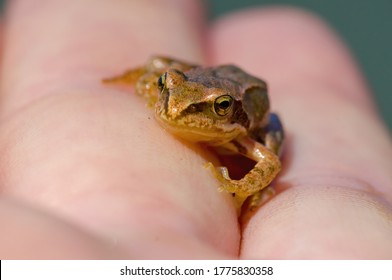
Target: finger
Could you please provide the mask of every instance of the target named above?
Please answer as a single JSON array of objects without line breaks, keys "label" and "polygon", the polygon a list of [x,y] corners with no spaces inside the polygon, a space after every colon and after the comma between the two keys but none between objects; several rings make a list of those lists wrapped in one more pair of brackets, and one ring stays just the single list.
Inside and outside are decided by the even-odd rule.
[{"label": "finger", "polygon": [[[241,13],[222,20],[216,24],[211,37],[214,63],[233,62],[268,81],[270,91],[272,110],[281,115],[288,137],[283,173],[277,183],[282,192],[266,205],[244,226],[242,252],[243,258],[345,258],[386,257],[392,249],[382,245],[391,242],[390,210],[384,200],[391,202],[391,142],[375,111],[367,89],[357,68],[344,46],[321,21],[308,14],[289,9],[269,9],[265,10]],[[366,239],[368,246],[362,246]]]},{"label": "finger", "polygon": [[[239,236],[234,208],[230,208],[228,197],[216,191],[216,183],[202,166],[205,161],[201,153],[183,145],[158,127],[141,99],[101,85],[100,81],[108,69],[115,71],[145,60],[147,53],[159,51],[196,60],[200,59],[201,49],[197,41],[198,32],[192,24],[196,5],[192,2],[174,1],[142,1],[87,1],[42,1],[39,9],[29,10],[28,0],[17,2],[10,9],[8,38],[4,79],[4,109],[8,116],[0,128],[0,162],[3,193],[42,207],[114,243],[143,258],[219,258],[237,253]],[[36,34],[39,44],[26,48],[24,39],[18,36],[22,32],[26,34]],[[18,73],[23,73],[21,84],[15,83]],[[162,14],[169,18],[162,23]],[[102,29],[99,35],[95,32],[97,28]],[[17,114],[9,114],[19,108]],[[45,24],[39,19],[45,17]]]},{"label": "finger", "polygon": [[0,240],[0,253],[2,258],[15,259],[25,258],[32,259],[46,259],[50,258],[61,259],[115,259],[126,258],[126,253],[119,248],[115,248],[104,240],[73,225],[60,220],[59,219],[30,206],[23,205],[11,199],[0,199],[0,223],[2,226],[2,234]]},{"label": "finger", "polygon": [[117,71],[144,63],[151,54],[163,54],[196,61],[202,61],[202,54],[199,41],[201,18],[201,10],[195,1],[180,1],[176,0],[158,1],[99,1],[87,0],[79,1],[43,0],[31,2],[22,0],[11,2],[8,8],[5,54],[2,77],[2,111],[5,115],[46,94],[54,93],[60,89],[67,89],[96,88],[104,75],[112,75]]}]

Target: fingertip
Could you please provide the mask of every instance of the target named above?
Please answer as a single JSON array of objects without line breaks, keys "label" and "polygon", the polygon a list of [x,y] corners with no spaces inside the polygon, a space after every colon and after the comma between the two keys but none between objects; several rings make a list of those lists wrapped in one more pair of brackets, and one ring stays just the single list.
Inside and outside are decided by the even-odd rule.
[{"label": "fingertip", "polygon": [[333,178],[319,186],[314,179],[313,182],[301,180],[297,181],[290,189],[281,193],[264,205],[262,211],[258,211],[243,228],[241,252],[241,258],[250,259],[389,259],[391,255],[391,225],[390,221],[392,213],[389,205],[382,198],[363,189],[360,181],[354,181],[349,178]]}]

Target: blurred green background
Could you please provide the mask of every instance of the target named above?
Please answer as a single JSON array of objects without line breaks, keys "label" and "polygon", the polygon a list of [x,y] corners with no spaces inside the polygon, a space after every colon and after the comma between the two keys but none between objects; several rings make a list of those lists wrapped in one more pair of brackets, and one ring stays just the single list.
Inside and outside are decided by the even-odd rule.
[{"label": "blurred green background", "polygon": [[260,0],[209,0],[208,3],[210,10],[210,17],[215,18],[232,11],[244,8],[267,5],[280,5],[284,4],[304,8],[317,14],[326,20],[339,34],[354,54],[367,78],[370,86],[373,90],[377,104],[383,117],[392,132],[392,17],[392,0],[327,0],[323,1],[307,0],[276,1]]},{"label": "blurred green background", "polygon": [[[319,0],[321,1],[309,0],[275,1],[261,0],[205,0],[209,8],[210,18],[213,19],[229,12],[247,7],[283,4],[300,7],[310,10],[324,18],[342,37],[357,59],[368,80],[370,86],[374,92],[377,104],[384,119],[392,132],[392,88],[391,90],[392,79],[392,0],[348,0],[344,1],[338,0]],[[0,0],[0,5],[4,4],[5,0]]]}]

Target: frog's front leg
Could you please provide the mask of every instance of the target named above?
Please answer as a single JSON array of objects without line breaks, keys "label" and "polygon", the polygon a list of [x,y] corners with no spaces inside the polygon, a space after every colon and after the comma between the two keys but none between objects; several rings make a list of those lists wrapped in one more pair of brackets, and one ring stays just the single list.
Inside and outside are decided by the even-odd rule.
[{"label": "frog's front leg", "polygon": [[[275,154],[280,157],[283,149],[284,136],[284,132],[282,124],[278,115],[274,113],[269,113],[269,120],[267,126],[263,128],[264,133],[265,131],[264,140],[265,146]],[[252,195],[249,201],[248,208],[251,210],[256,208],[262,204],[265,201],[269,199],[274,196],[275,192],[274,188],[270,186],[266,187],[268,188],[263,189]]]},{"label": "frog's front leg", "polygon": [[237,150],[236,152],[239,152],[243,154],[247,157],[257,162],[253,169],[240,180],[232,180],[229,176],[227,169],[225,167],[213,168],[212,163],[208,167],[210,168],[221,183],[221,189],[229,192],[235,194],[236,207],[239,209],[245,200],[252,195],[267,187],[276,176],[281,168],[281,164],[277,155],[263,145],[248,137],[244,137],[239,139],[234,140],[233,143]]}]

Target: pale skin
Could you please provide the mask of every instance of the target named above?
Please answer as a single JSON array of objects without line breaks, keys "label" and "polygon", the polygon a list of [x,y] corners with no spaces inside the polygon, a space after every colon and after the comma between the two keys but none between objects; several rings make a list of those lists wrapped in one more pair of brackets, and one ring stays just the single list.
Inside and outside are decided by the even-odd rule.
[{"label": "pale skin", "polygon": [[[296,258],[392,258],[392,173],[392,150],[390,138],[379,118],[363,78],[345,47],[321,21],[305,13],[288,9],[259,9],[230,16],[202,27],[202,11],[197,2],[187,1],[35,1],[41,5],[31,9],[30,1],[13,1],[9,9],[3,44],[2,79],[0,110],[0,166],[1,176],[0,223],[0,258]],[[101,78],[142,63],[153,53],[162,53],[202,64],[234,63],[269,82],[272,107],[281,115],[287,129],[288,141],[282,172],[276,183],[277,195],[250,216],[246,216],[240,228],[231,196],[217,191],[215,178],[202,167],[207,159],[217,162],[212,155],[196,146],[182,143],[160,128],[140,97],[100,84]]]}]

